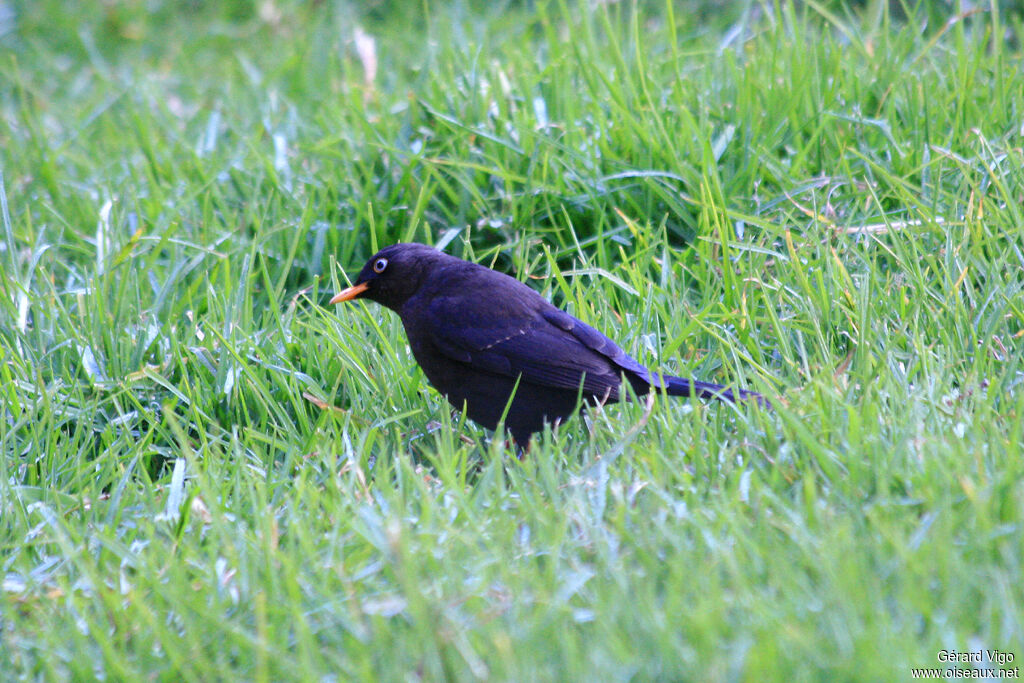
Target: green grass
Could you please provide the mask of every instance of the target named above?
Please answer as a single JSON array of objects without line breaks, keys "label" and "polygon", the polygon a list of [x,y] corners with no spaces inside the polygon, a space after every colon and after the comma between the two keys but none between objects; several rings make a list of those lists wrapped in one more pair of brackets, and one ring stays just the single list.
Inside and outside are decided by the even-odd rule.
[{"label": "green grass", "polygon": [[[1016,6],[886,3],[452,3],[67,3],[10,2],[0,23],[0,641],[0,678],[44,680],[907,680],[912,667],[940,666],[939,650],[998,649],[1024,659],[1024,199],[1022,16]],[[655,368],[758,389],[772,397],[776,410],[664,400],[615,406],[544,433],[521,462],[502,441],[452,415],[415,366],[396,316],[375,306],[324,304],[378,246],[414,238],[518,276]],[[355,39],[357,27],[375,40],[376,74],[369,82]]]}]

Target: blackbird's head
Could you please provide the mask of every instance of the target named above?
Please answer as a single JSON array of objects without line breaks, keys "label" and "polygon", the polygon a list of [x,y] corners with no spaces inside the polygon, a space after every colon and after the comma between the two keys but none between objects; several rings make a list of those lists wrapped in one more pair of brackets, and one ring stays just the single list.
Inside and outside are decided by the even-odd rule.
[{"label": "blackbird's head", "polygon": [[416,292],[426,274],[440,261],[445,258],[444,254],[429,246],[413,243],[400,243],[382,249],[369,259],[360,272],[353,285],[336,294],[329,303],[334,304],[358,298],[369,299],[396,311]]}]

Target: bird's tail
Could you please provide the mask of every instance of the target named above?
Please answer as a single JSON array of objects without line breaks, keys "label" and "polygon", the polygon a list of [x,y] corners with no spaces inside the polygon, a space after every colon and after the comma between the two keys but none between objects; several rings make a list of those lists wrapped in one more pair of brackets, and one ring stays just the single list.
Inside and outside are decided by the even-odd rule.
[{"label": "bird's tail", "polygon": [[738,401],[753,400],[763,407],[767,407],[768,403],[764,396],[756,392],[747,390],[730,388],[722,385],[668,375],[659,375],[665,391],[669,395],[687,397],[692,395],[705,400],[709,399],[726,400],[734,403]]}]

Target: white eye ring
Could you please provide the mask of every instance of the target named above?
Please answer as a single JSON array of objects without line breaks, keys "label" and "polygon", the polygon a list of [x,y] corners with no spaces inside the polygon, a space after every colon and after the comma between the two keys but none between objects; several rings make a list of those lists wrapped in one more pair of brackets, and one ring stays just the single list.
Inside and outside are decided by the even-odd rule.
[{"label": "white eye ring", "polygon": [[373,267],[374,272],[378,273],[382,273],[386,268],[388,264],[388,260],[385,258],[379,258],[374,262]]}]

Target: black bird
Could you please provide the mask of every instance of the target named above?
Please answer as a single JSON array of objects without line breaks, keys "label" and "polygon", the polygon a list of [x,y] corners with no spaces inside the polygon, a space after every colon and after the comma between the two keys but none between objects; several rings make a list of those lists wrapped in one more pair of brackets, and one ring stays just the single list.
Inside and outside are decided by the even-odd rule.
[{"label": "black bird", "polygon": [[519,445],[525,447],[533,433],[574,413],[582,400],[589,404],[620,401],[623,376],[638,396],[654,388],[670,395],[729,400],[752,399],[764,404],[761,394],[649,371],[599,331],[553,306],[530,287],[509,276],[421,244],[403,243],[383,248],[368,261],[359,274],[354,285],[334,295],[329,304],[365,297],[395,311],[402,320],[413,355],[430,382],[455,408],[488,429],[495,429],[507,407],[504,425]]}]

